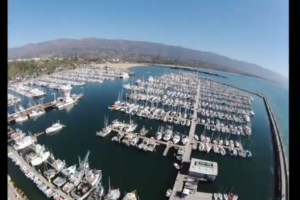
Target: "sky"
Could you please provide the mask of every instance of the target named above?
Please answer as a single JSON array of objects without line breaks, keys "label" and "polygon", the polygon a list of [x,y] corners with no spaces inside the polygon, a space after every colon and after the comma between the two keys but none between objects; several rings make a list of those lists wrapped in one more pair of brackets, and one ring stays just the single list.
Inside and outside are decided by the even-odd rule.
[{"label": "sky", "polygon": [[8,0],[8,48],[21,46],[30,43],[36,43],[55,39],[68,38],[80,39],[91,37],[110,39],[122,39],[155,42],[185,47],[220,54],[238,60],[254,63],[279,73],[288,79],[289,63],[289,36],[288,0],[282,0],[28,0]]}]

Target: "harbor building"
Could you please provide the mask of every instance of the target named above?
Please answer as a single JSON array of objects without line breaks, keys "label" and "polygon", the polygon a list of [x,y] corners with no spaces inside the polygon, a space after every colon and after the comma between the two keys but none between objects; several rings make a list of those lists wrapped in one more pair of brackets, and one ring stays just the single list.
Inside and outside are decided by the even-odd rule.
[{"label": "harbor building", "polygon": [[195,159],[197,158],[192,158],[191,161],[188,174],[193,177],[196,177],[200,179],[204,179],[208,181],[214,181],[218,174],[218,164],[215,162],[213,162],[205,160]]}]

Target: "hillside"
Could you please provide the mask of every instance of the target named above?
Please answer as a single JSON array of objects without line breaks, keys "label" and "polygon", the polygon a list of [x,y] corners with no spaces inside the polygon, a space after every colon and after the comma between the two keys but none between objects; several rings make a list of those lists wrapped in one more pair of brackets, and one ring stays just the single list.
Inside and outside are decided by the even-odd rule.
[{"label": "hillside", "polygon": [[69,57],[95,58],[102,59],[106,59],[117,58],[128,61],[147,62],[151,63],[152,62],[157,63],[185,65],[197,67],[207,68],[224,71],[233,72],[249,76],[258,77],[283,84],[288,84],[288,79],[273,71],[254,64],[228,58],[228,57],[212,53],[175,46],[161,44],[157,43],[136,41],[120,40],[111,40],[92,38],[86,38],[81,40],[71,39],[61,39],[26,45],[21,47],[7,49],[9,58],[22,58],[47,55]]}]

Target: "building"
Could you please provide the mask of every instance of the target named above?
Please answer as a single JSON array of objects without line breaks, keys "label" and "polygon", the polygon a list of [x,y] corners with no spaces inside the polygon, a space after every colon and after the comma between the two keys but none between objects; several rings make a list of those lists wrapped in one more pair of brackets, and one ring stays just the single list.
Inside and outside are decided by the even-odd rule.
[{"label": "building", "polygon": [[218,174],[218,164],[215,162],[208,161],[206,160],[202,160],[194,158],[191,159],[191,160],[188,174],[193,177],[194,177],[207,180],[208,181],[214,181]]}]

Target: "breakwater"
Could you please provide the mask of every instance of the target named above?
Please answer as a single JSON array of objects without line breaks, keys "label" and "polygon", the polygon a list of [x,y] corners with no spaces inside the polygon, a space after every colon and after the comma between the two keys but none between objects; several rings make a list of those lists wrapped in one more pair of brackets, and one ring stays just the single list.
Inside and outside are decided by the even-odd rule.
[{"label": "breakwater", "polygon": [[194,67],[184,67],[176,66],[168,65],[152,64],[146,64],[149,66],[161,66],[170,68],[175,69],[183,70],[188,71],[199,73],[215,76],[221,77],[224,78],[228,78],[228,77],[215,73],[214,73],[207,71],[200,70]]},{"label": "breakwater", "polygon": [[[199,78],[207,80],[233,88],[252,94],[257,96],[263,99],[268,115],[268,117],[270,122],[273,144],[274,148],[275,160],[275,170],[276,174],[275,193],[276,200],[288,200],[289,198],[289,182],[288,167],[285,155],[283,148],[282,141],[279,132],[278,126],[277,124],[273,113],[266,96],[263,94],[256,93],[251,91],[234,86],[230,85],[226,83],[219,82],[208,78],[201,77]],[[189,75],[193,76],[197,76],[198,75],[192,74]]]},{"label": "breakwater", "polygon": [[284,200],[289,199],[289,179],[287,163],[285,157],[285,155],[283,149],[282,141],[280,136],[278,127],[271,108],[267,99],[264,95],[262,97],[264,101],[268,114],[271,126],[271,130],[273,134],[272,136],[273,140],[275,157],[275,163],[276,183],[276,191],[275,189],[276,195],[276,199],[280,199]]}]

